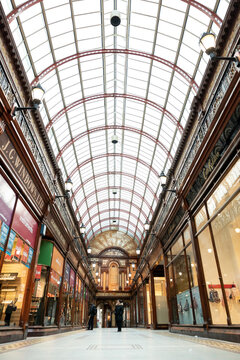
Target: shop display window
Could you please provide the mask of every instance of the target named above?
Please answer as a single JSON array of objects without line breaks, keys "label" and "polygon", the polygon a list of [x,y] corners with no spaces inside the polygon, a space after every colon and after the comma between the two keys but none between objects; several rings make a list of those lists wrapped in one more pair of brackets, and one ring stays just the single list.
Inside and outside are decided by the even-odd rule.
[{"label": "shop display window", "polygon": [[191,242],[191,237],[189,228],[186,228],[183,233],[184,243],[186,245]]},{"label": "shop display window", "polygon": [[75,315],[74,322],[76,325],[80,325],[81,323],[81,280],[77,275],[76,283],[75,300]]},{"label": "shop display window", "polygon": [[38,265],[37,267],[35,279],[34,284],[34,288],[31,303],[29,315],[29,325],[43,325],[44,317],[44,306],[45,304],[44,299],[46,292],[47,280],[49,276],[49,270],[46,266]]},{"label": "shop display window", "polygon": [[239,187],[240,169],[240,159],[231,169],[221,182],[208,200],[207,203],[208,212],[210,217],[212,217],[225,203],[231,196]]},{"label": "shop display window", "polygon": [[29,325],[34,326],[32,325],[50,326],[56,324],[56,312],[59,300],[59,295],[62,278],[60,274],[62,274],[63,258],[57,249],[53,245],[51,241],[46,240],[42,240],[38,261],[38,264],[36,268],[34,289],[33,291],[29,319]]},{"label": "shop display window", "polygon": [[205,206],[204,205],[196,215],[195,217],[195,221],[196,231],[198,232],[206,223],[208,219],[207,218],[207,214]]},{"label": "shop display window", "polygon": [[67,263],[66,262],[65,268],[63,282],[62,302],[61,305],[61,314],[60,321],[61,325],[65,325],[69,323],[69,318],[71,322],[71,310],[69,306],[69,302],[70,286],[70,281],[69,283],[70,275],[70,265]]},{"label": "shop display window", "polygon": [[198,283],[197,274],[196,263],[194,258],[192,244],[190,244],[186,249],[187,260],[189,277],[190,279],[190,283],[192,295],[192,305],[194,309],[196,324],[203,324],[204,321],[203,316],[201,303],[199,290]]},{"label": "shop display window", "polygon": [[202,231],[198,236],[199,245],[206,283],[208,291],[208,296],[213,324],[227,324],[227,319],[225,307],[223,299],[223,296],[220,284],[218,271],[217,270],[216,262],[212,245],[209,228],[208,227]]},{"label": "shop display window", "polygon": [[47,297],[46,312],[44,318],[44,324],[45,326],[50,325],[54,325],[56,322],[56,314],[57,306],[59,299],[59,295],[62,278],[61,277],[55,270],[51,269],[50,272],[49,282],[48,287]]},{"label": "shop display window", "polygon": [[[29,270],[31,266],[35,243],[38,224],[20,200],[18,199],[16,204],[16,197],[13,191],[1,176],[0,179],[1,190],[0,199],[1,212],[0,219],[0,226],[1,230],[0,249],[5,252],[3,264],[0,276],[0,324],[7,326],[19,326],[21,312],[24,305],[24,300],[25,290],[27,282]],[[16,207],[13,215],[13,210],[15,203]],[[8,229],[11,223],[12,228]]]},{"label": "shop display window", "polygon": [[173,259],[183,248],[183,240],[181,235],[176,242],[174,244],[171,249]]},{"label": "shop display window", "polygon": [[151,325],[152,323],[152,307],[150,291],[150,285],[148,284],[146,284],[146,292],[147,308],[147,319],[148,325]]},{"label": "shop display window", "polygon": [[193,324],[193,317],[191,300],[189,288],[188,276],[185,255],[183,251],[173,262],[174,273],[175,279],[176,297],[177,303],[177,307],[179,322],[181,324]]},{"label": "shop display window", "polygon": [[1,188],[0,197],[0,210],[1,208],[0,215],[0,257],[5,248],[5,246],[9,232],[9,228],[11,221],[13,213],[14,206],[16,201],[16,196],[14,192],[2,176],[0,174],[0,190]]},{"label": "shop display window", "polygon": [[[240,199],[240,194],[234,198],[232,202],[226,206],[222,212],[212,221],[212,229],[220,265],[227,300],[231,318],[232,324],[240,324],[240,213],[239,209]],[[219,288],[215,289],[219,292]],[[222,304],[218,306],[222,308]]]},{"label": "shop display window", "polygon": [[8,305],[14,303],[14,307],[10,317],[9,326],[19,326],[20,316],[23,305],[25,290],[28,274],[32,259],[33,254],[33,250],[15,231],[11,230],[10,232],[9,239],[3,265],[0,276],[0,324],[5,326],[5,315]]},{"label": "shop display window", "polygon": [[140,317],[139,320],[139,324],[144,325],[144,296],[143,287],[142,285],[139,289],[139,308],[140,312],[139,313]]},{"label": "shop display window", "polygon": [[139,305],[138,301],[138,297],[136,293],[136,324],[139,324],[139,309],[138,305]]},{"label": "shop display window", "polygon": [[173,266],[171,263],[167,269],[169,276],[169,287],[170,307],[172,315],[172,319],[173,323],[177,323],[179,322],[178,317],[178,306],[177,302],[175,285],[174,280],[174,271]]},{"label": "shop display window", "polygon": [[157,324],[164,324],[168,323],[169,320],[168,315],[168,309],[166,291],[166,285],[165,278],[163,277],[154,277],[155,300],[156,304],[156,308]]}]

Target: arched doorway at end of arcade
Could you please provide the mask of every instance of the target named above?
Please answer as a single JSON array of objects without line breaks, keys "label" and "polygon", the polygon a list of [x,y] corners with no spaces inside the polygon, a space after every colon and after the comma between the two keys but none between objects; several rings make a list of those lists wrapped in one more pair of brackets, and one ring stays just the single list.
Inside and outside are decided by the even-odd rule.
[{"label": "arched doorway at end of arcade", "polygon": [[[96,324],[98,328],[114,328],[116,327],[115,314],[114,314],[116,303],[117,300],[113,300],[101,301],[97,302],[97,324]],[[122,327],[130,327],[130,303],[127,301],[123,301],[124,310],[123,317],[123,322]]]}]

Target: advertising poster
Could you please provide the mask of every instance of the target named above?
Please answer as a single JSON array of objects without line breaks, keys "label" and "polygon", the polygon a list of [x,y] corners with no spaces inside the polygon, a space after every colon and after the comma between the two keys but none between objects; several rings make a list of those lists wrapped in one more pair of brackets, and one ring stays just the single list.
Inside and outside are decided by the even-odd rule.
[{"label": "advertising poster", "polygon": [[70,271],[70,291],[73,295],[74,292],[75,282],[75,273],[72,268]]},{"label": "advertising poster", "polygon": [[27,266],[29,268],[30,268],[32,260],[34,250],[31,248],[29,248],[28,256],[27,261],[26,267]]},{"label": "advertising poster", "polygon": [[6,241],[8,234],[9,229],[8,225],[6,225],[0,218],[0,250],[3,251],[4,251],[4,249]]},{"label": "advertising poster", "polygon": [[15,240],[16,234],[12,229],[10,232],[10,233],[7,246],[6,253],[6,254],[10,256],[12,252],[13,245]]},{"label": "advertising poster", "polygon": [[13,211],[16,199],[16,196],[14,192],[2,176],[0,174],[0,223],[4,222],[9,228]]},{"label": "advertising poster", "polygon": [[196,323],[199,324],[203,324],[204,322],[202,311],[201,303],[200,298],[199,290],[198,286],[192,288],[193,304],[194,309],[195,311]]},{"label": "advertising poster", "polygon": [[193,317],[191,305],[191,301],[189,289],[179,294],[177,294],[177,301],[179,320],[180,324],[193,324]]},{"label": "advertising poster", "polygon": [[23,250],[21,258],[21,262],[24,264],[28,263],[27,262],[29,249],[29,247],[25,242],[23,249]]},{"label": "advertising poster", "polygon": [[64,259],[63,257],[58,250],[54,246],[53,251],[51,267],[54,270],[61,276],[62,276],[63,269],[63,265]]},{"label": "advertising poster", "polygon": [[34,248],[36,237],[38,227],[38,223],[36,221],[28,211],[25,207],[20,200],[18,200],[13,220],[12,227],[26,242],[27,244],[33,248]]},{"label": "advertising poster", "polygon": [[19,261],[20,258],[23,245],[23,241],[19,238],[17,238],[16,246],[15,247],[13,256],[13,260],[15,260]]},{"label": "advertising poster", "polygon": [[35,274],[35,278],[36,280],[40,280],[41,276],[42,265],[37,265]]},{"label": "advertising poster", "polygon": [[69,280],[70,276],[70,265],[67,263],[66,263],[64,275],[64,281],[63,286],[64,292],[69,292],[70,288]]}]

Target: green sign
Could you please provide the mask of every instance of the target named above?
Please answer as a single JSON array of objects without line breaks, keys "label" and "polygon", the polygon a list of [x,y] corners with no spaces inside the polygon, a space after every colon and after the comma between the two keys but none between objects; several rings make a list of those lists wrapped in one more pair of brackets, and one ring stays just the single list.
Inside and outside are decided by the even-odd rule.
[{"label": "green sign", "polygon": [[51,265],[52,254],[53,248],[53,243],[50,242],[46,240],[42,240],[40,250],[38,261],[39,266],[40,265],[44,265],[49,266]]}]

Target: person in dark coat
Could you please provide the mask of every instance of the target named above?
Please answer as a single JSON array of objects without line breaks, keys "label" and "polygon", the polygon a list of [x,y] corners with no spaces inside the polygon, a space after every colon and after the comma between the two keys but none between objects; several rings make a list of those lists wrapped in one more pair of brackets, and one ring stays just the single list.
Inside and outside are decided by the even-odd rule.
[{"label": "person in dark coat", "polygon": [[89,317],[88,326],[88,330],[93,330],[93,327],[94,317],[97,313],[97,309],[95,305],[93,304],[91,304],[89,310]]},{"label": "person in dark coat", "polygon": [[14,302],[12,301],[11,303],[7,305],[7,307],[5,311],[5,317],[4,322],[5,320],[5,326],[9,326],[10,325],[10,321],[11,317],[13,311],[16,311],[17,307],[15,305],[16,301]]},{"label": "person in dark coat", "polygon": [[116,323],[118,328],[118,332],[120,332],[122,327],[123,315],[124,307],[123,309],[123,304],[118,300],[117,299],[115,310],[115,315]]}]

